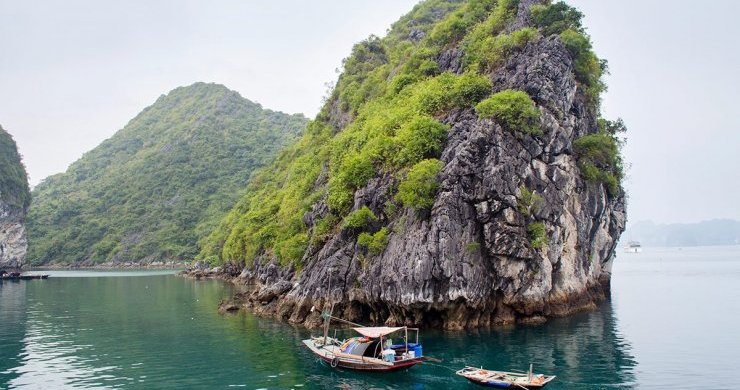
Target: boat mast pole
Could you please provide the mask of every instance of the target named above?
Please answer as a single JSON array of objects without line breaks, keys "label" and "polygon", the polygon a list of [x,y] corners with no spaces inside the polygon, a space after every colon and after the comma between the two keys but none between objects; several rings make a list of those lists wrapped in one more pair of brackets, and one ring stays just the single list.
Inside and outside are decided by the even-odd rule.
[{"label": "boat mast pole", "polygon": [[404,337],[405,347],[405,351],[408,355],[408,341],[409,343],[408,336],[408,328],[406,327],[404,327]]},{"label": "boat mast pole", "polygon": [[[330,305],[329,313],[324,312],[322,315],[324,316],[324,345],[327,344],[329,325],[330,320],[332,316],[333,307],[333,303],[329,301]],[[331,300],[331,286],[333,271],[334,271],[333,267],[329,267],[329,285],[327,299]]]}]

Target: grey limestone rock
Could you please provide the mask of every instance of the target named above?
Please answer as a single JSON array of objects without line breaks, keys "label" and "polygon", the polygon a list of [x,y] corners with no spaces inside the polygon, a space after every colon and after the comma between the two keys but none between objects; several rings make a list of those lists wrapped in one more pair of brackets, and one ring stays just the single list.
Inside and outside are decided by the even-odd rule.
[{"label": "grey limestone rock", "polygon": [[23,266],[27,249],[27,244],[26,231],[24,222],[26,211],[17,207],[7,204],[2,198],[2,194],[0,194],[0,270],[5,270],[6,272],[17,271]]},{"label": "grey limestone rock", "polygon": [[[258,312],[309,326],[321,324],[318,313],[312,307],[324,308],[333,301],[335,314],[353,321],[455,328],[485,326],[517,322],[529,323],[594,307],[609,295],[609,282],[616,241],[625,227],[624,195],[611,196],[603,186],[582,180],[572,148],[575,138],[596,131],[596,113],[586,105],[574,76],[571,56],[556,37],[544,37],[519,50],[490,75],[495,90],[516,89],[528,92],[541,112],[543,135],[537,137],[505,130],[493,120],[480,120],[472,108],[447,114],[442,120],[451,127],[440,159],[445,165],[439,177],[440,186],[432,209],[423,213],[404,208],[389,213],[384,207],[395,184],[393,176],[377,177],[355,193],[354,210],[367,205],[390,230],[389,243],[382,253],[372,256],[356,245],[356,235],[346,231],[338,232],[319,245],[312,245],[303,258],[304,268],[297,273],[281,271],[274,262],[260,266],[259,259],[249,279],[257,286],[252,300]],[[526,227],[535,220],[543,222],[549,243],[542,249],[532,249]],[[518,210],[518,200],[523,186],[543,197],[542,204],[528,215]],[[442,69],[460,72],[460,52],[452,47],[439,58]],[[326,212],[326,206],[321,200],[303,220],[310,224]],[[515,24],[526,25],[528,8],[537,1],[522,2]],[[333,123],[344,124],[347,119],[340,116]]]}]

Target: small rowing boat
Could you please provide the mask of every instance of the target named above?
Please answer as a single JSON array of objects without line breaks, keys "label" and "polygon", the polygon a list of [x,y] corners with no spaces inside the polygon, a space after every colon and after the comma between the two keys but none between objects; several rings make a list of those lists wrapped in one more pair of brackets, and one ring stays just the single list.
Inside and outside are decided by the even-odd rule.
[{"label": "small rowing boat", "polygon": [[470,367],[466,367],[457,371],[456,374],[466,378],[472,382],[483,386],[497,388],[530,389],[540,389],[556,378],[555,376],[550,376],[542,374],[533,374],[531,364],[529,373],[521,373],[487,370],[482,368]]}]

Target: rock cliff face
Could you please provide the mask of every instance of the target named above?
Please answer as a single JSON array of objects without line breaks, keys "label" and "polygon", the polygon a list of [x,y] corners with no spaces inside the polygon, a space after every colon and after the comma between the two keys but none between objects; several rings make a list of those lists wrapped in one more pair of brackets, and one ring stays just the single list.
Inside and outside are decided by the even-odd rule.
[{"label": "rock cliff face", "polygon": [[27,177],[14,141],[11,136],[0,127],[0,271],[17,271],[23,266],[27,248],[26,230],[24,222],[30,199]]},{"label": "rock cliff face", "polygon": [[[376,213],[389,232],[388,244],[380,254],[370,255],[357,242],[357,234],[348,229],[339,229],[323,243],[309,245],[298,273],[291,267],[282,267],[268,254],[263,254],[245,269],[240,280],[255,287],[251,294],[241,298],[256,312],[311,326],[320,324],[319,312],[311,312],[312,305],[320,309],[333,300],[335,315],[355,321],[440,327],[449,329],[521,322],[536,322],[590,308],[608,296],[616,242],[625,225],[624,193],[610,193],[605,185],[584,180],[574,148],[574,140],[597,131],[598,110],[588,100],[575,74],[573,56],[556,34],[531,41],[486,73],[493,85],[493,93],[510,89],[526,91],[540,112],[541,137],[508,130],[494,119],[481,119],[473,107],[451,110],[437,119],[450,127],[439,159],[443,165],[433,206],[426,210],[403,209],[395,214],[384,211],[399,183],[396,175],[380,174],[354,193],[353,210],[366,206]],[[463,73],[462,48],[450,44],[436,59],[442,72]],[[513,31],[531,24],[529,9],[536,1],[521,1],[506,31]],[[315,203],[303,220],[311,229],[330,212],[325,199]],[[534,220],[544,225],[547,244],[534,249],[528,227]],[[536,206],[522,212],[522,192],[526,189],[542,197]],[[327,121],[346,124],[348,115],[333,108]]]},{"label": "rock cliff face", "polygon": [[24,262],[27,249],[27,241],[24,221],[25,215],[25,211],[11,206],[0,199],[0,270],[4,270],[8,272],[19,270]]}]

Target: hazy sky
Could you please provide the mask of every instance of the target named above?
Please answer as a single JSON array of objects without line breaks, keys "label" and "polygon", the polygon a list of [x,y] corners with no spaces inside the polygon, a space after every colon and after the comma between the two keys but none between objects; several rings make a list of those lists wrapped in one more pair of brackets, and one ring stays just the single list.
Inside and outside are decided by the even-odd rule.
[{"label": "hazy sky", "polygon": [[[336,80],[335,70],[354,44],[372,33],[382,35],[393,21],[412,8],[417,0],[165,0],[115,1],[93,0],[0,0],[0,124],[15,137],[34,185],[50,174],[64,171],[69,164],[120,129],[141,110],[172,89],[198,81],[219,82],[270,109],[313,116],[318,110],[328,82]],[[735,19],[740,13],[740,1],[570,0],[586,14],[585,22],[598,54],[609,60],[611,73],[603,110],[608,118],[623,117],[629,129],[625,154],[628,165],[629,218],[634,221],[649,219],[659,222],[689,222],[721,217],[740,219],[738,169],[740,162],[740,117],[734,108],[740,101],[740,25]]]}]

